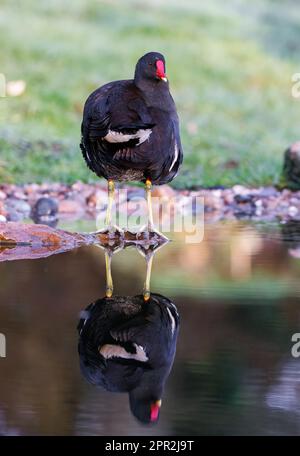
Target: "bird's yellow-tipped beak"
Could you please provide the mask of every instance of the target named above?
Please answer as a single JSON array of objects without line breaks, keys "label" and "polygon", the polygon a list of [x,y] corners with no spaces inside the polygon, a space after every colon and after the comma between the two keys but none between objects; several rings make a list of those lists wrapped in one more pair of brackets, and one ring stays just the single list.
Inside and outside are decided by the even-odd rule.
[{"label": "bird's yellow-tipped beak", "polygon": [[112,288],[107,288],[106,291],[106,296],[107,298],[111,298],[113,294],[113,292]]},{"label": "bird's yellow-tipped beak", "polygon": [[165,82],[167,82],[167,78],[165,72],[165,66],[163,61],[161,60],[157,60],[156,63],[156,75],[157,77]]},{"label": "bird's yellow-tipped beak", "polygon": [[159,413],[161,405],[161,400],[159,400],[152,404],[151,405],[151,409],[150,418],[151,422],[156,422],[159,416]]}]

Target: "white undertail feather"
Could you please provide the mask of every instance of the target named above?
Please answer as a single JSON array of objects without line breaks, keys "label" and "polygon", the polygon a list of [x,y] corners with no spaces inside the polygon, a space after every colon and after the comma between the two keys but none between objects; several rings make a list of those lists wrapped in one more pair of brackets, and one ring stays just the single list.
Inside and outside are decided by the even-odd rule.
[{"label": "white undertail feather", "polygon": [[173,336],[175,329],[176,325],[175,320],[170,310],[167,307],[167,311],[169,315],[171,322],[171,330]]},{"label": "white undertail feather", "polygon": [[101,347],[99,351],[102,356],[106,359],[111,359],[109,358],[117,357],[125,359],[134,359],[138,361],[145,362],[149,359],[147,357],[143,347],[138,345],[134,343],[133,345],[135,346],[136,352],[135,354],[127,352],[122,346],[110,344],[106,344]]},{"label": "white undertail feather", "polygon": [[146,141],[150,136],[153,130],[149,129],[141,129],[136,132],[137,133],[131,134],[125,134],[113,130],[109,130],[107,134],[104,138],[107,141],[111,143],[122,143],[127,142],[134,139],[139,139],[139,141],[138,145],[139,145]]},{"label": "white undertail feather", "polygon": [[179,152],[176,140],[175,141],[174,154],[174,158],[171,165],[169,169],[169,173],[171,171],[176,162],[177,161]]}]

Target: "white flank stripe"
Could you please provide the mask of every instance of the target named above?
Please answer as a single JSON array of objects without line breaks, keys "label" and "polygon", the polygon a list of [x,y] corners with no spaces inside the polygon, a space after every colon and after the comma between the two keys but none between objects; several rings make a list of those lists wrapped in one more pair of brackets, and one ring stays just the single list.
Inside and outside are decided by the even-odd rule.
[{"label": "white flank stripe", "polygon": [[175,320],[170,310],[167,308],[168,313],[171,321],[171,330],[173,336],[175,329],[176,324],[175,321]]},{"label": "white flank stripe", "polygon": [[153,130],[149,129],[142,129],[135,132],[137,133],[131,134],[125,134],[111,130],[109,130],[107,134],[104,138],[107,141],[111,143],[120,143],[127,142],[133,139],[139,139],[139,144],[140,144],[147,140],[150,136]]},{"label": "white flank stripe", "polygon": [[169,169],[169,173],[171,171],[176,162],[178,158],[178,152],[179,154],[177,143],[175,139],[174,158],[171,165]]},{"label": "white flank stripe", "polygon": [[148,359],[142,346],[140,346],[134,343],[133,345],[134,345],[136,349],[136,353],[134,354],[128,352],[121,346],[110,344],[106,344],[101,347],[99,351],[102,356],[106,359],[111,359],[109,358],[117,357],[125,359],[134,359],[138,361],[145,362],[148,360]]}]

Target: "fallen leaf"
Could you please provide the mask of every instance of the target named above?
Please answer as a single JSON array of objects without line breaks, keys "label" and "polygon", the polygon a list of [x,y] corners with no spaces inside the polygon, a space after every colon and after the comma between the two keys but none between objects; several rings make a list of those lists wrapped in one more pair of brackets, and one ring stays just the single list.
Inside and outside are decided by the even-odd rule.
[{"label": "fallen leaf", "polygon": [[22,80],[17,80],[13,81],[8,81],[6,85],[6,94],[9,96],[19,96],[23,94],[26,88],[26,82]]}]

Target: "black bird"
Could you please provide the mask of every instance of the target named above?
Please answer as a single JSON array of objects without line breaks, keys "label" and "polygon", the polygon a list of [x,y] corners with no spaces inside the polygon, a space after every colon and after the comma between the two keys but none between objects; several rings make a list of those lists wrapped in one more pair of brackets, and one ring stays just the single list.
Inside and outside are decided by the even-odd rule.
[{"label": "black bird", "polygon": [[153,230],[153,220],[151,202],[151,190],[152,184],[160,185],[170,182],[177,174],[182,161],[183,152],[180,139],[179,122],[175,104],[169,90],[169,85],[166,75],[166,68],[164,56],[157,52],[149,52],[139,59],[136,65],[134,79],[111,82],[99,88],[90,95],[85,103],[83,115],[81,149],[88,167],[100,177],[108,179],[108,191],[109,199],[106,220],[109,230],[112,230],[111,209],[114,198],[114,181],[142,181],[145,185],[148,207],[148,231]]},{"label": "black bird", "polygon": [[175,305],[167,298],[158,294],[151,294],[150,298],[146,303],[142,295],[133,296],[104,298],[98,300],[81,313],[81,318],[78,325],[79,337],[79,343],[78,347],[82,374],[92,384],[101,386],[110,391],[117,392],[128,392],[131,412],[140,421],[144,423],[153,423],[158,420],[164,385],[169,375],[174,360],[179,323],[179,316]]},{"label": "black bird", "polygon": [[56,227],[58,220],[58,210],[59,210],[58,206],[57,201],[52,198],[48,197],[40,197],[36,202],[32,208],[31,213],[31,217],[36,224],[41,223],[47,225],[51,227]]}]

